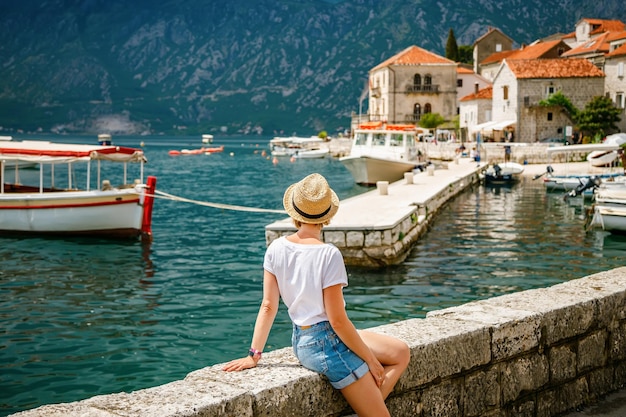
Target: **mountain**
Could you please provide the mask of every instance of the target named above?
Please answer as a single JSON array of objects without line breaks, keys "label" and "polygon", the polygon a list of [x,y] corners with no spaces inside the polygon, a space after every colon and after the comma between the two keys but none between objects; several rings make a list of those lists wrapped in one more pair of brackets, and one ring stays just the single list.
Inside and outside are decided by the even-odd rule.
[{"label": "mountain", "polygon": [[141,134],[194,134],[216,132],[312,134],[324,129],[330,133],[349,128],[351,112],[359,112],[359,102],[370,68],[412,44],[444,56],[449,29],[453,28],[458,45],[470,45],[490,27],[497,27],[521,45],[558,32],[571,33],[577,21],[582,17],[626,20],[626,4],[621,0],[502,0],[433,1],[419,0],[207,0],[163,1],[144,0],[25,0],[0,3],[0,134],[9,134],[19,129],[32,132]]}]

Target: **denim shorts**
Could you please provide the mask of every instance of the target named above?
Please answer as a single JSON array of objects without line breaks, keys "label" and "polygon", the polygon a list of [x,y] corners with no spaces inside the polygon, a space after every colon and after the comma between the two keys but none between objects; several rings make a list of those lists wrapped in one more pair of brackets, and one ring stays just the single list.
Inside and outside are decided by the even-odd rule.
[{"label": "denim shorts", "polygon": [[320,373],[328,378],[332,386],[337,389],[343,389],[359,379],[369,372],[368,365],[345,345],[334,331],[327,320],[310,326],[294,326],[292,338],[292,345],[296,356],[305,368]]}]

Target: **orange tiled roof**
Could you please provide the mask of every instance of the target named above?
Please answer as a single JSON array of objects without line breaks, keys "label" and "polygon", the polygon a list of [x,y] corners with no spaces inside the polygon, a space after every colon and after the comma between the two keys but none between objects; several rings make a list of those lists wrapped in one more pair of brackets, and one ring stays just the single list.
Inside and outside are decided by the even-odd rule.
[{"label": "orange tiled roof", "polygon": [[463,66],[458,66],[457,69],[457,74],[474,74],[474,71],[468,68],[462,67]]},{"label": "orange tiled roof", "polygon": [[609,47],[608,38],[611,32],[606,32],[586,42],[581,45],[574,48],[566,52],[561,56],[568,57],[575,56],[592,53],[600,53],[604,54],[609,51]]},{"label": "orange tiled roof", "polygon": [[581,59],[573,58],[571,59],[547,59],[525,60],[506,60],[506,63],[517,79],[544,78],[575,78],[604,77],[605,73],[586,59]]},{"label": "orange tiled roof", "polygon": [[606,53],[606,57],[612,57],[625,56],[626,54],[626,43],[617,48],[613,51],[607,54]]},{"label": "orange tiled roof", "polygon": [[371,71],[386,67],[393,65],[413,65],[436,64],[457,64],[453,61],[423,49],[416,46],[411,46],[376,66]]},{"label": "orange tiled roof", "polygon": [[564,48],[570,49],[561,39],[551,40],[552,41],[538,42],[517,50],[507,51],[495,53],[491,55],[481,62],[481,65],[498,62],[500,62],[505,59],[541,59],[544,55],[557,46],[562,43]]},{"label": "orange tiled roof", "polygon": [[598,27],[590,32],[590,34],[596,34],[604,32],[622,31],[626,29],[626,25],[622,22],[618,20],[591,19],[582,19],[592,25]]},{"label": "orange tiled roof", "polygon": [[474,93],[467,95],[460,99],[460,101],[467,101],[483,99],[489,99],[489,100],[493,98],[493,88],[492,86],[488,86],[475,93]]},{"label": "orange tiled roof", "polygon": [[506,51],[503,51],[494,53],[490,55],[486,58],[479,64],[483,65],[493,63],[500,62],[504,59],[515,53],[515,50],[510,50]]}]

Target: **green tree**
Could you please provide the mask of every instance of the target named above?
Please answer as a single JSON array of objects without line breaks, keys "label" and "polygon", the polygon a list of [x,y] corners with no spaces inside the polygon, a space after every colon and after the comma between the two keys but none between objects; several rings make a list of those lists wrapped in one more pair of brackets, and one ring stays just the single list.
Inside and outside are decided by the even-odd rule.
[{"label": "green tree", "polygon": [[464,63],[467,64],[473,64],[473,46],[471,45],[461,45],[458,49],[459,58],[458,62]]},{"label": "green tree", "polygon": [[456,40],[453,29],[450,27],[446,47],[446,58],[447,58],[455,62],[459,62],[459,52]]},{"label": "green tree", "polygon": [[445,120],[440,114],[436,113],[429,113],[422,115],[419,122],[419,126],[430,129],[435,128],[445,122]]},{"label": "green tree", "polygon": [[621,111],[614,106],[610,98],[603,96],[594,97],[586,106],[584,110],[578,113],[576,120],[579,130],[595,138],[603,138],[607,132],[619,130],[615,124],[621,120],[619,116]]}]

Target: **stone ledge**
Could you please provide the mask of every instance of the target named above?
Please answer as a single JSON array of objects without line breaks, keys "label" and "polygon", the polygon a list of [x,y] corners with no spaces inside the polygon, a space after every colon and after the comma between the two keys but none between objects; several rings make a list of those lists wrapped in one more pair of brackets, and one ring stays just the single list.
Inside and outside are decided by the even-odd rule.
[{"label": "stone ledge", "polygon": [[[371,330],[398,337],[409,344],[412,357],[408,368],[387,402],[392,415],[397,417],[538,415],[553,416],[593,401],[626,384],[626,266],[550,287],[506,295],[429,313],[425,319],[413,319],[377,327]],[[219,364],[192,372],[183,380],[144,390],[100,396],[73,403],[49,405],[15,414],[21,417],[95,417],[144,416],[148,417],[235,416],[251,417],[264,416],[344,416],[352,413],[345,401],[322,377],[301,367],[288,347],[265,354],[261,366],[239,373],[224,373]]]}]

